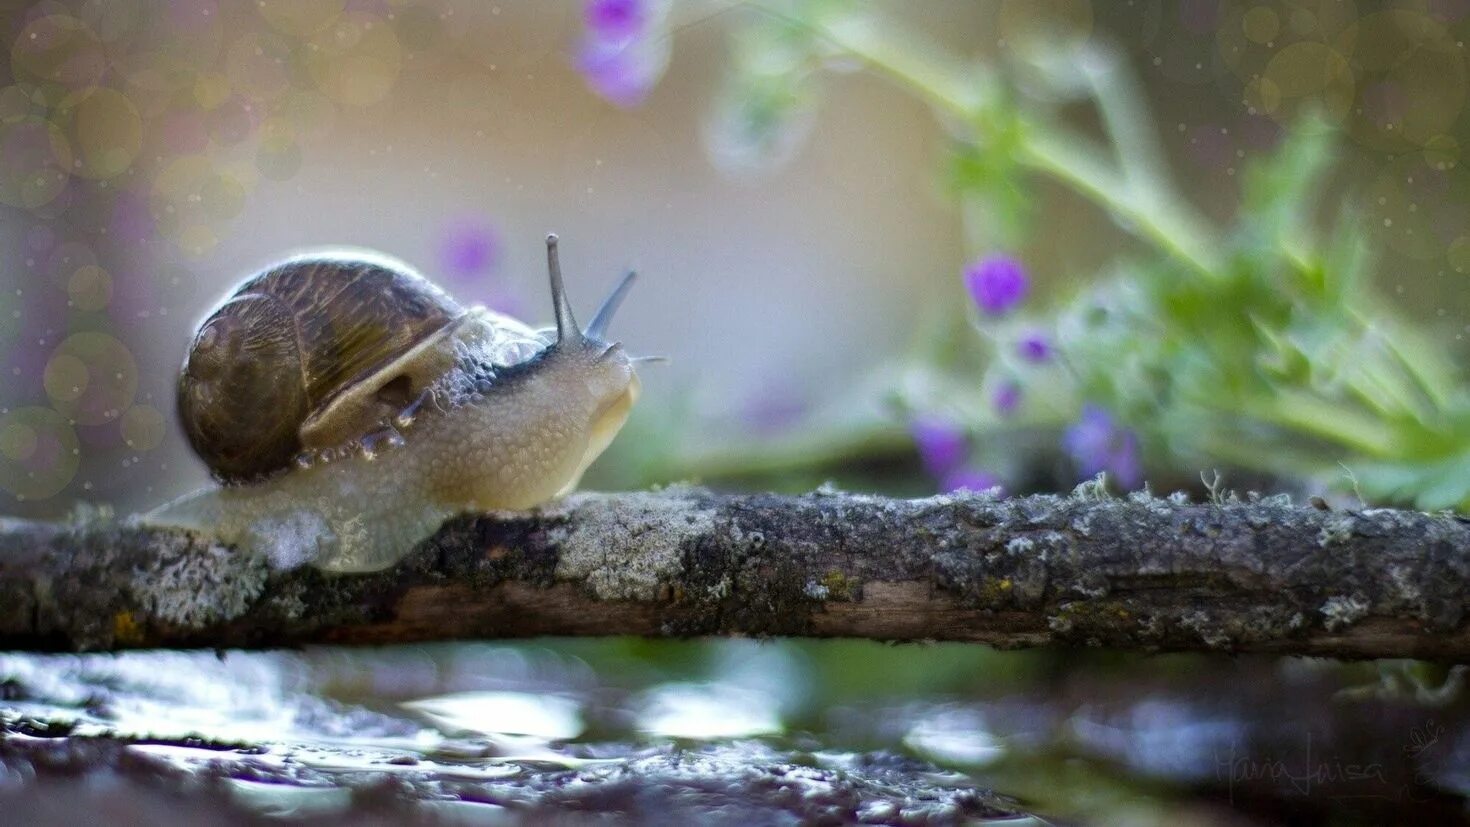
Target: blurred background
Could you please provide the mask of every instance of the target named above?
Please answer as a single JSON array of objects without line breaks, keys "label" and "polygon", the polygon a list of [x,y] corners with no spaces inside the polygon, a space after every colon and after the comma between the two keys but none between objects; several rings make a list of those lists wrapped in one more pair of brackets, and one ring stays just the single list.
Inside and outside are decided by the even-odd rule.
[{"label": "blurred background", "polygon": [[[174,419],[173,383],[194,325],[241,278],[303,248],[362,245],[408,261],[465,303],[482,302],[540,325],[550,321],[542,236],[559,232],[573,301],[586,313],[627,267],[643,276],[612,330],[633,352],[673,358],[644,370],[645,398],[586,486],[615,489],[690,479],[722,487],[803,490],[830,479],[847,488],[916,495],[963,488],[1061,492],[1101,472],[1115,491],[1248,488],[1437,509],[1470,504],[1470,400],[1464,381],[1470,263],[1468,4],[1465,0],[990,0],[748,2],[376,0],[6,0],[0,9],[0,281],[0,513],[53,518],[143,509],[208,483]],[[1111,823],[1270,823],[1284,813],[1322,823],[1358,823],[1269,761],[1312,769],[1311,738],[1391,767],[1381,785],[1334,792],[1387,803],[1379,815],[1463,814],[1466,739],[1458,674],[1427,666],[997,653],[972,647],[610,641],[234,659],[257,680],[378,708],[443,691],[561,693],[591,725],[553,726],[547,737],[693,739],[807,735],[828,746],[908,750],[1066,814],[1116,814]],[[22,684],[49,670],[116,685],[120,668],[155,698],[154,662],[5,662]],[[204,668],[170,660],[163,672]]]},{"label": "blurred background", "polygon": [[[1216,467],[1342,486],[1343,469],[1381,480],[1380,497],[1413,500],[1429,483],[1398,490],[1400,478],[1465,449],[1455,366],[1465,353],[1470,186],[1459,157],[1467,137],[1464,3],[1443,0],[1374,5],[1345,2],[979,2],[778,4],[781,17],[743,3],[632,3],[639,15],[592,17],[581,4],[391,0],[10,2],[0,22],[11,54],[0,66],[0,242],[10,254],[0,272],[0,505],[6,513],[58,517],[82,500],[132,512],[206,483],[174,419],[173,382],[194,325],[239,279],[297,250],[339,245],[367,246],[407,260],[467,303],[484,302],[539,324],[549,319],[541,236],[561,233],[574,299],[588,309],[626,267],[645,275],[615,330],[634,352],[674,358],[646,370],[646,399],[588,485],[620,488],[679,479],[797,489],[826,480],[909,493],[999,482],[1011,490],[1056,489],[1106,469],[1123,488],[1140,485],[1144,463],[1157,491]],[[1310,240],[1317,227],[1347,227],[1356,282],[1320,307],[1308,307],[1290,282],[1336,253]],[[973,280],[998,260],[1017,264],[1026,299],[986,306]],[[1258,175],[1286,194],[1247,180],[1308,116],[1332,134]],[[1115,314],[1123,326],[1094,330],[1077,321],[1086,300],[1116,304],[1140,283],[1157,293]],[[1247,270],[1257,296],[1228,285],[1175,296],[1200,268]],[[1346,437],[1301,431],[1323,409],[1360,416],[1363,429]],[[1248,384],[1260,393],[1194,405],[1190,389]],[[1319,409],[1269,410],[1287,389],[1312,394]],[[1385,348],[1374,376],[1356,384],[1346,368]],[[1290,374],[1302,353],[1318,363],[1309,382]],[[913,67],[864,64],[885,48]],[[944,440],[964,442],[971,461],[946,459]],[[1136,286],[1092,297],[1110,278]],[[1190,317],[1187,302],[1226,326]],[[1392,464],[1382,478],[1358,462]],[[1216,449],[1245,443],[1255,457]]]}]

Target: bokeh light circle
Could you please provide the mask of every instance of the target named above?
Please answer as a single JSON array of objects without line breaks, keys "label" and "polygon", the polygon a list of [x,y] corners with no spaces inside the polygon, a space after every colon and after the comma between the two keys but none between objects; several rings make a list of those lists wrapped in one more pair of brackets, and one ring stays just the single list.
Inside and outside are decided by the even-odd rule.
[{"label": "bokeh light circle", "polygon": [[257,5],[261,14],[272,27],[284,34],[295,36],[309,36],[322,30],[337,20],[345,6],[345,0],[257,0]]},{"label": "bokeh light circle", "polygon": [[14,123],[29,117],[39,117],[45,114],[45,107],[34,100],[32,92],[29,88],[16,84],[0,88],[0,124]]},{"label": "bokeh light circle", "polygon": [[220,241],[219,232],[212,226],[205,224],[190,224],[181,228],[175,240],[179,248],[195,256],[202,256],[210,252]]},{"label": "bokeh light circle", "polygon": [[241,142],[251,134],[259,118],[252,104],[239,96],[229,99],[209,112],[206,118],[206,124],[210,136],[219,146],[232,146]]},{"label": "bokeh light circle", "polygon": [[73,239],[64,241],[53,248],[46,257],[46,273],[49,281],[59,289],[66,290],[77,270],[86,266],[94,266],[99,263],[95,253],[85,242]]},{"label": "bokeh light circle", "polygon": [[1350,56],[1360,93],[1349,126],[1353,138],[1377,150],[1400,151],[1421,148],[1431,138],[1451,131],[1463,108],[1470,79],[1467,75],[1464,50],[1444,27],[1425,14],[1403,10],[1393,10],[1366,15],[1344,31],[1338,40],[1339,51]]},{"label": "bokeh light circle", "polygon": [[1268,65],[1278,52],[1299,42],[1330,44],[1358,17],[1355,4],[1346,0],[1227,0],[1219,4],[1215,38],[1215,45],[1222,63],[1242,82],[1250,83],[1263,77]]},{"label": "bokeh light circle", "polygon": [[213,72],[223,50],[224,34],[224,19],[215,0],[170,0],[162,9],[162,14],[154,16],[157,24],[167,34],[158,41],[158,56],[167,61],[171,71],[180,72],[179,79],[186,82],[202,73]]},{"label": "bokeh light circle", "polygon": [[154,53],[135,57],[133,61],[134,67],[126,68],[123,91],[145,120],[155,118],[169,109],[178,92],[183,87],[182,78],[187,76],[184,70],[174,68],[175,60],[165,55]]},{"label": "bokeh light circle", "polygon": [[13,44],[11,54],[12,70],[17,81],[34,84],[41,98],[47,106],[60,107],[74,104],[90,94],[97,86],[107,68],[107,59],[102,43],[86,24],[73,16],[56,14],[35,19],[20,32]]},{"label": "bokeh light circle", "polygon": [[430,3],[418,3],[399,9],[393,17],[393,24],[399,40],[403,47],[410,52],[419,52],[428,50],[438,41],[443,32],[445,11]]},{"label": "bokeh light circle", "polygon": [[222,170],[205,181],[200,191],[201,203],[205,213],[211,219],[218,222],[228,221],[237,217],[243,209],[246,195],[246,186],[240,179],[230,172]]},{"label": "bokeh light circle", "polygon": [[336,119],[337,107],[325,94],[313,89],[292,91],[283,101],[279,110],[279,116],[285,123],[286,129],[292,133],[293,139],[298,136],[304,139],[324,136],[329,132]]},{"label": "bokeh light circle", "polygon": [[66,188],[72,163],[72,149],[61,129],[51,122],[35,117],[24,117],[13,122],[0,124],[0,203],[36,211],[57,199]]},{"label": "bokeh light circle", "polygon": [[269,32],[250,32],[242,35],[228,47],[225,62],[225,73],[231,83],[240,93],[259,100],[274,100],[285,94],[290,88],[289,64],[293,58],[290,46],[282,37]]},{"label": "bokeh light circle", "polygon": [[229,99],[231,92],[231,81],[226,75],[220,72],[201,72],[195,76],[192,88],[194,102],[201,109],[207,111],[215,109]]},{"label": "bokeh light circle", "polygon": [[158,409],[149,404],[139,404],[129,408],[122,418],[120,424],[120,431],[126,445],[134,451],[146,451],[153,450],[161,443],[166,432],[166,420]]},{"label": "bokeh light circle", "polygon": [[23,407],[0,415],[0,487],[21,500],[42,500],[60,493],[74,479],[80,460],[80,449],[76,433],[65,417],[53,410],[41,407]]},{"label": "bokeh light circle", "polygon": [[1364,192],[1368,228],[1382,241],[1399,254],[1418,261],[1429,261],[1448,255],[1458,235],[1463,234],[1463,217],[1460,213],[1470,191],[1470,181],[1459,168],[1437,169],[1429,164],[1422,152],[1402,156],[1386,164]]},{"label": "bokeh light circle", "polygon": [[374,15],[354,12],[343,15],[312,38],[307,56],[307,66],[318,87],[333,101],[350,106],[366,106],[376,103],[386,97],[396,80],[402,65],[402,50],[392,26]]},{"label": "bokeh light circle", "polygon": [[73,118],[73,133],[77,156],[73,171],[80,176],[97,179],[112,178],[128,170],[140,152],[142,145],[142,121],[137,109],[125,95],[112,89],[100,89],[76,106]]},{"label": "bokeh light circle", "polygon": [[1424,145],[1424,159],[1429,166],[1437,170],[1448,170],[1454,167],[1459,162],[1460,152],[1460,144],[1452,135],[1442,134],[1429,138]]},{"label": "bokeh light circle", "polygon": [[137,31],[141,22],[145,19],[143,0],[84,0],[77,11],[77,17],[104,43],[111,44],[124,40]]},{"label": "bokeh light circle", "polygon": [[111,275],[104,269],[96,265],[86,265],[77,269],[68,281],[67,290],[71,306],[83,312],[94,312],[104,309],[110,301],[112,290]]},{"label": "bokeh light circle", "polygon": [[217,223],[235,217],[243,207],[244,187],[239,179],[220,169],[208,158],[202,155],[189,155],[172,160],[156,177],[150,194],[149,205],[158,233],[172,240],[182,249],[194,255],[201,255],[210,251],[219,241]]},{"label": "bokeh light circle", "polygon": [[1273,43],[1281,31],[1281,20],[1276,10],[1264,5],[1260,5],[1251,8],[1244,14],[1241,23],[1241,30],[1249,40],[1255,43],[1264,45]]},{"label": "bokeh light circle", "polygon": [[[1288,123],[1294,120],[1303,107],[1313,109],[1332,122],[1340,122],[1349,114],[1354,102],[1355,81],[1348,60],[1330,46],[1312,41],[1299,41],[1280,50],[1270,59],[1261,77],[1261,103],[1268,106],[1274,98],[1276,105],[1258,110],[1281,122]],[[1275,96],[1264,94],[1265,83],[1275,88]]]},{"label": "bokeh light circle", "polygon": [[263,123],[261,130],[261,137],[256,156],[256,168],[263,177],[272,180],[286,180],[294,176],[301,166],[302,154],[291,124],[282,119],[274,118]]},{"label": "bokeh light circle", "polygon": [[58,346],[47,363],[43,377],[45,390],[53,406],[59,413],[83,425],[100,425],[115,420],[132,405],[138,384],[137,366],[133,354],[123,343],[111,335],[96,331],[86,331],[71,335]]}]

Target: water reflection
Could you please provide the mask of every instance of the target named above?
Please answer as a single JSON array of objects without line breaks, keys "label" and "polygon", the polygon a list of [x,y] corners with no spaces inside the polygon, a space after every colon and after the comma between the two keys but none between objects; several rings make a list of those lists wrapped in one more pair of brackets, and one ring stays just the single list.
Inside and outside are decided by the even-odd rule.
[{"label": "water reflection", "polygon": [[757,690],[717,683],[669,683],[652,688],[634,702],[638,729],[645,734],[660,737],[706,740],[736,738],[775,734],[782,731],[782,724],[776,712],[777,700],[773,695]]},{"label": "water reflection", "polygon": [[[1037,670],[1035,655],[1002,655],[973,647],[885,647],[877,644],[768,642],[658,643],[628,640],[307,650],[287,653],[140,653],[80,656],[0,655],[0,799],[38,784],[35,764],[14,759],[16,744],[129,736],[122,750],[153,778],[171,773],[228,780],[228,799],[253,814],[313,819],[363,806],[363,788],[432,808],[435,819],[502,824],[552,775],[568,793],[633,795],[644,772],[665,772],[671,790],[703,789],[732,767],[782,761],[782,784],[842,795],[838,779],[889,772],[903,784],[941,784],[946,797],[979,783],[1020,795],[1044,811],[1097,823],[1098,813],[1167,825],[1183,804],[1236,814],[1230,800],[1269,801],[1268,810],[1335,792],[1341,800],[1434,801],[1464,816],[1463,795],[1470,772],[1470,702],[1451,692],[1427,707],[1417,693],[1388,693],[1380,667],[1304,665],[1289,668],[1269,659],[1150,659],[1115,670],[1074,655],[1063,671]],[[897,805],[884,781],[871,789],[862,812],[879,818]],[[1373,766],[1371,778],[1345,778],[1348,766]],[[938,764],[907,763],[902,753]]]},{"label": "water reflection", "polygon": [[550,695],[503,691],[499,692],[465,692],[402,703],[404,708],[421,715],[446,735],[480,734],[484,735],[505,734],[534,736],[548,740],[567,740],[580,735],[584,729],[579,703],[572,699]]},{"label": "water reflection", "polygon": [[993,763],[1005,754],[1005,745],[987,727],[985,714],[974,708],[941,707],[921,717],[909,729],[902,742],[922,755],[947,763],[974,766],[982,766]]},{"label": "water reflection", "polygon": [[1084,747],[1099,754],[1116,756],[1138,771],[1149,775],[1179,780],[1205,778],[1217,770],[1219,757],[1247,740],[1246,724],[1239,715],[1224,715],[1183,702],[1176,698],[1145,698],[1118,714],[1091,708],[1081,709],[1070,721],[1071,731]]}]

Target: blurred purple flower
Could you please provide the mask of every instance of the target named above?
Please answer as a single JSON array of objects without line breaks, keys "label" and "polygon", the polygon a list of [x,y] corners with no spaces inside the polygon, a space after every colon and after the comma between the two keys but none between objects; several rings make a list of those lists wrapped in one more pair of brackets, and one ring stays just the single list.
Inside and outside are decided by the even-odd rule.
[{"label": "blurred purple flower", "polygon": [[1032,331],[1021,337],[1017,345],[1017,350],[1020,357],[1031,362],[1038,363],[1048,361],[1052,354],[1052,349],[1048,338],[1040,332]]},{"label": "blurred purple flower", "polygon": [[953,420],[933,414],[921,414],[910,420],[910,431],[925,469],[934,477],[941,477],[955,469],[965,460],[968,450],[968,440],[965,431]]},{"label": "blurred purple flower", "polygon": [[643,33],[650,19],[650,12],[646,0],[588,0],[584,7],[584,23],[589,33],[600,40],[626,41]]},{"label": "blurred purple flower", "polygon": [[493,269],[499,258],[500,246],[494,230],[485,221],[467,220],[450,228],[443,237],[440,248],[441,265],[449,278],[463,282],[482,277]]},{"label": "blurred purple flower", "polygon": [[664,62],[656,51],[640,40],[607,41],[593,38],[584,42],[577,59],[577,67],[593,91],[613,104],[625,108],[637,106],[645,100],[662,74]]},{"label": "blurred purple flower", "polygon": [[660,21],[666,5],[648,0],[587,0],[584,5],[585,36],[578,50],[576,65],[591,89],[613,104],[626,108],[642,104],[668,65],[668,39],[660,34]]},{"label": "blurred purple flower", "polygon": [[1014,413],[1018,407],[1021,400],[1022,390],[1019,384],[1013,381],[1007,381],[1000,384],[992,394],[992,404],[999,415],[1007,417]]},{"label": "blurred purple flower", "polygon": [[1018,260],[1004,256],[995,256],[972,263],[966,270],[963,277],[972,298],[982,311],[991,316],[1003,315],[1011,310],[1023,300],[1029,288],[1029,283],[1024,268]]},{"label": "blurred purple flower", "polygon": [[995,476],[983,470],[972,468],[960,468],[944,476],[941,481],[941,488],[944,493],[960,491],[984,492],[994,488],[1003,488],[999,479]]},{"label": "blurred purple flower", "polygon": [[1142,471],[1138,440],[1135,433],[1117,423],[1107,411],[1093,404],[1086,404],[1078,421],[1067,429],[1064,436],[1064,447],[1076,464],[1082,477],[1090,477],[1105,471],[1114,477],[1123,489],[1133,489],[1142,482]]},{"label": "blurred purple flower", "polygon": [[740,412],[740,418],[752,433],[770,436],[788,430],[802,420],[809,411],[809,405],[797,386],[784,383],[773,383],[748,397]]}]

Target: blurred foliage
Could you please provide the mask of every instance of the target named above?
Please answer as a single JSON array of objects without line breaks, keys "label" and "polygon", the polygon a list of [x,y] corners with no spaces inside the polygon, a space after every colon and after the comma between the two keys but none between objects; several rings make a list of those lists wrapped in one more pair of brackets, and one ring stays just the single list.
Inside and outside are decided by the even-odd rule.
[{"label": "blurred foliage", "polygon": [[[969,64],[915,39],[859,1],[749,3],[757,10],[739,32],[711,143],[717,161],[779,163],[806,130],[824,74],[864,67],[931,105],[954,142],[946,173],[979,255],[1012,252],[1058,228],[1039,226],[1034,213],[1039,180],[1058,182],[1094,203],[1140,242],[1078,281],[1087,285],[1051,306],[996,316],[970,307],[965,325],[936,320],[899,364],[884,365],[866,391],[889,406],[841,404],[865,413],[831,418],[815,409],[805,433],[710,451],[671,451],[641,467],[651,477],[810,479],[813,471],[889,457],[910,445],[902,420],[948,418],[974,445],[970,477],[992,470],[1014,489],[1035,478],[1015,452],[1043,433],[1069,448],[1078,477],[1117,459],[1136,469],[1138,451],[1153,480],[1191,479],[1200,469],[1221,466],[1433,510],[1470,505],[1470,393],[1443,348],[1398,316],[1372,286],[1373,258],[1351,199],[1321,222],[1338,134],[1306,105],[1272,152],[1242,163],[1242,198],[1232,224],[1216,231],[1172,186],[1145,102],[1124,60],[1106,43],[1041,30],[1034,43],[1010,43],[994,63]],[[1102,141],[1071,125],[1077,107],[1090,107],[1101,125]],[[1111,441],[1082,456],[1089,427]],[[1045,353],[1024,358],[1023,336]]]}]

